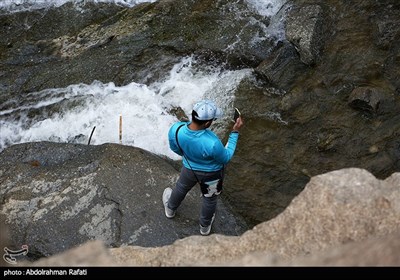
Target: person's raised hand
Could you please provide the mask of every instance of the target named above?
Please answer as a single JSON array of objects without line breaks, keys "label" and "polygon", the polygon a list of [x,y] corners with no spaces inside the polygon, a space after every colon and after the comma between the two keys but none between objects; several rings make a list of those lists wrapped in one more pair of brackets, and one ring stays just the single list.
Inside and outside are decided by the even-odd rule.
[{"label": "person's raised hand", "polygon": [[234,125],[233,126],[232,130],[235,131],[239,131],[244,124],[242,117],[240,117],[242,116],[238,117]]}]

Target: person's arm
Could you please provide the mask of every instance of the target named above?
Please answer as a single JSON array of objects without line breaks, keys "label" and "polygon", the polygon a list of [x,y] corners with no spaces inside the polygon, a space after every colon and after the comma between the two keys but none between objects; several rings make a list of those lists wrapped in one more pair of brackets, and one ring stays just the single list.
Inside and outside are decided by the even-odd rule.
[{"label": "person's arm", "polygon": [[215,143],[214,148],[214,153],[216,161],[220,163],[225,164],[229,162],[234,154],[236,147],[239,135],[239,131],[243,125],[244,124],[242,119],[240,115],[234,124],[225,147],[224,147],[220,141]]},{"label": "person's arm", "polygon": [[229,162],[234,154],[239,135],[238,132],[231,132],[229,136],[229,138],[226,145],[224,147],[221,141],[217,141],[214,143],[213,150],[214,157],[216,161],[222,164],[225,164]]}]

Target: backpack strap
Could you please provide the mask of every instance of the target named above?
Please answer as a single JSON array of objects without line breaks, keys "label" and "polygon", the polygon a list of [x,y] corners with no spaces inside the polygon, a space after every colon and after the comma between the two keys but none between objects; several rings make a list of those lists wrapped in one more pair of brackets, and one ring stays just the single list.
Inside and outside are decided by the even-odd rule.
[{"label": "backpack strap", "polygon": [[182,152],[184,155],[184,153],[180,145],[179,144],[178,137],[178,133],[181,127],[182,127],[186,124],[183,124],[179,126],[176,131],[175,136],[177,144],[179,148]]},{"label": "backpack strap", "polygon": [[179,143],[178,138],[178,133],[181,127],[182,127],[186,124],[181,124],[183,125],[180,125],[177,129],[175,134],[176,142],[184,157],[188,163],[189,166],[193,173],[195,177],[197,182],[200,184],[201,184],[199,179],[198,178],[196,174],[191,166],[191,165],[187,157],[186,157],[184,152]]}]

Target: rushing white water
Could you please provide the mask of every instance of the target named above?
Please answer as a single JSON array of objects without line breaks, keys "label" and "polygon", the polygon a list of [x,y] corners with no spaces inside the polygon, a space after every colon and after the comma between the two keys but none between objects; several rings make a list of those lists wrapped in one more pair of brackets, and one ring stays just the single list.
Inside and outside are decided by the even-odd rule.
[{"label": "rushing white water", "polygon": [[280,15],[278,13],[282,7],[288,0],[247,0],[248,7],[255,12],[263,16],[270,18],[270,24],[267,26],[261,26],[266,37],[261,36],[258,38],[254,38],[254,41],[261,41],[266,38],[264,37],[273,38],[277,41],[283,40],[285,36],[284,29],[284,18]]},{"label": "rushing white water", "polygon": [[195,61],[193,57],[186,57],[178,64],[173,67],[168,78],[164,81],[147,86],[133,82],[125,86],[119,87],[112,83],[104,84],[96,81],[89,85],[83,84],[71,85],[66,88],[59,88],[29,93],[23,101],[10,100],[6,110],[0,111],[0,125],[1,129],[0,150],[12,144],[27,142],[44,141],[88,143],[88,139],[93,127],[96,127],[90,143],[94,145],[104,143],[120,143],[119,133],[120,115],[122,119],[122,144],[136,146],[158,154],[166,155],[172,158],[178,157],[169,150],[167,135],[170,125],[178,119],[169,112],[175,107],[181,107],[189,117],[192,107],[195,102],[204,98],[211,98],[226,111],[231,106],[234,96],[230,93],[244,77],[250,74],[250,70],[230,71],[225,71],[219,68],[205,68],[199,72],[198,66],[194,67]]},{"label": "rushing white water", "polygon": [[[233,92],[242,79],[252,73],[249,69],[234,71],[225,70],[221,67],[198,65],[193,57],[186,57],[171,69],[168,78],[150,85],[139,84],[133,81],[129,84],[120,87],[111,82],[106,84],[96,81],[91,84],[76,84],[63,88],[48,89],[38,92],[32,92],[19,99],[9,100],[0,107],[0,151],[13,144],[38,141],[45,141],[87,143],[94,126],[95,129],[90,143],[94,145],[105,143],[120,143],[119,135],[120,117],[122,120],[122,144],[135,146],[176,159],[176,155],[170,151],[167,136],[168,128],[178,119],[169,111],[180,106],[189,117],[194,103],[205,98],[213,99],[226,113],[224,118],[216,122],[214,129],[218,130],[223,128],[230,118],[230,111],[234,97]],[[12,12],[23,10],[32,10],[45,7],[60,6],[67,2],[74,2],[78,4],[83,4],[90,1],[95,2],[109,2],[121,5],[132,6],[144,2],[156,2],[140,0],[83,0],[79,1],[65,0],[0,0],[0,7],[3,11]],[[281,0],[247,0],[249,8],[266,17],[272,16],[281,8],[285,1]],[[274,30],[267,26],[264,33],[279,38],[282,28],[278,27]],[[253,40],[265,40],[261,36]]]},{"label": "rushing white water", "polygon": [[280,10],[283,5],[288,0],[246,0],[246,3],[247,1],[249,7],[261,15],[268,17],[273,16]]}]

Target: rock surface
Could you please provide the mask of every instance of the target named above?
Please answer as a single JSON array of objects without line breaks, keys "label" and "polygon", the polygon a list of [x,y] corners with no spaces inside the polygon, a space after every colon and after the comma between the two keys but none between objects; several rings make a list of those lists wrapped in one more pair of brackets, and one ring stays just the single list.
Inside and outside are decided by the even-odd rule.
[{"label": "rock surface", "polygon": [[[296,197],[283,213],[271,220],[260,224],[238,237],[215,234],[208,237],[194,236],[180,240],[171,245],[155,248],[143,248],[132,246],[111,249],[112,254],[116,257],[119,263],[129,265],[164,266],[228,264],[232,260],[242,257],[250,253],[261,252],[275,256],[286,261],[295,257],[302,257],[352,242],[358,242],[371,238],[378,238],[400,231],[400,173],[396,173],[385,180],[378,180],[366,170],[351,168],[336,171],[313,177],[301,194]],[[395,254],[398,260],[399,250]]]},{"label": "rock surface", "polygon": [[[138,148],[113,144],[94,146],[40,142],[15,145],[0,153],[0,199],[1,203],[0,216],[4,217],[10,233],[11,245],[18,248],[23,244],[29,245],[29,257],[34,259],[59,253],[94,239],[103,241],[107,246],[116,247],[127,245],[136,245],[146,247],[162,246],[191,235],[199,235],[200,191],[193,188],[179,209],[174,219],[166,219],[161,198],[165,187],[173,187],[179,175],[172,162]],[[231,213],[219,199],[218,212],[213,231],[229,235],[239,235],[247,229],[245,223]]]}]

